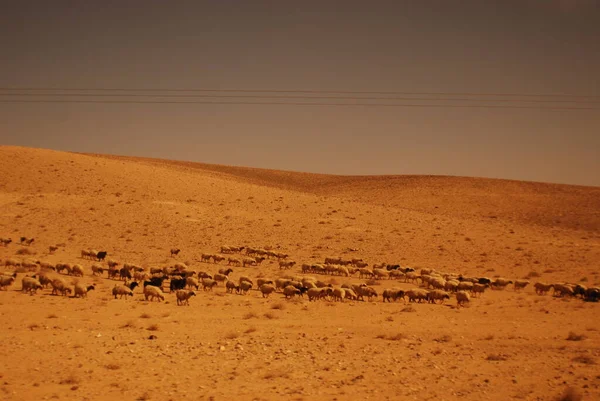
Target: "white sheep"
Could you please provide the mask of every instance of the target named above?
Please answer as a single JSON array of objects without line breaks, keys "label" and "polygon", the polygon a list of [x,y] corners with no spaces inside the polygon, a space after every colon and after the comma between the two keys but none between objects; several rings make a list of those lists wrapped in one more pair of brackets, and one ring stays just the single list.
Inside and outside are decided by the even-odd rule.
[{"label": "white sheep", "polygon": [[295,296],[296,295],[300,295],[301,293],[301,291],[297,288],[292,285],[289,285],[284,288],[283,289],[283,293],[286,299],[287,298],[291,298]]},{"label": "white sheep", "polygon": [[436,289],[431,291],[427,294],[427,298],[428,302],[432,303],[436,303],[437,299],[438,300],[442,301],[439,303],[443,303],[445,299],[450,299],[450,295],[445,291],[439,290]]},{"label": "white sheep", "polygon": [[81,265],[77,264],[76,264],[72,266],[70,274],[74,276],[79,276],[83,277],[84,275],[83,267]]},{"label": "white sheep", "polygon": [[513,282],[514,281],[503,278],[498,278],[491,283],[491,288],[496,289],[503,289],[510,284],[513,284]]},{"label": "white sheep", "polygon": [[383,302],[389,301],[387,302],[395,301],[399,298],[402,298],[404,301],[405,293],[403,290],[396,288],[390,288],[392,289],[387,289],[383,291],[382,295],[383,299]]},{"label": "white sheep", "polygon": [[199,284],[197,279],[193,277],[187,277],[186,280],[186,286],[191,289],[193,286],[197,291],[199,288]]},{"label": "white sheep", "polygon": [[239,286],[235,284],[235,282],[228,280],[225,285],[226,289],[226,292],[231,293],[233,293],[234,289],[237,292],[239,292],[240,288]]},{"label": "white sheep", "polygon": [[144,287],[144,291],[143,292],[146,300],[148,301],[148,300],[152,301],[156,298],[160,301],[164,301],[165,297],[164,298],[164,294],[160,288],[155,286],[149,285],[148,285]]},{"label": "white sheep", "polygon": [[346,296],[346,289],[338,287],[334,288],[332,293],[332,297],[334,301],[338,301],[343,302]]},{"label": "white sheep", "polygon": [[251,288],[252,290],[253,285],[251,282],[247,281],[240,281],[239,286],[240,290],[242,294],[246,294]]},{"label": "white sheep", "polygon": [[87,297],[87,293],[91,290],[92,290],[96,289],[94,285],[87,286],[87,287],[81,284],[77,283],[74,287],[74,297],[83,297],[81,298]]},{"label": "white sheep", "polygon": [[553,288],[555,286],[552,284],[548,284],[540,282],[538,282],[534,284],[534,286],[535,290],[538,295],[542,295],[546,294],[549,290]]},{"label": "white sheep", "polygon": [[112,290],[112,294],[116,300],[118,295],[122,299],[124,295],[126,299],[128,295],[129,296],[133,296],[133,291],[128,287],[124,285],[115,285]]},{"label": "white sheep", "polygon": [[408,298],[409,303],[410,302],[414,302],[416,301],[420,302],[424,300],[427,300],[428,292],[427,290],[421,289],[410,289],[405,292],[405,294]]},{"label": "white sheep", "polygon": [[530,282],[529,280],[515,280],[514,285],[514,290],[517,291],[524,288],[531,283]]},{"label": "white sheep", "polygon": [[52,280],[51,285],[53,289],[52,292],[53,295],[59,295],[59,293],[64,296],[65,296],[73,291],[68,286],[64,280],[60,278],[55,278],[57,279]]},{"label": "white sheep", "polygon": [[203,290],[206,291],[212,291],[212,288],[218,284],[215,280],[207,278],[203,278],[202,281]]},{"label": "white sheep", "polygon": [[177,300],[177,305],[184,305],[184,304],[189,306],[189,299],[191,296],[195,296],[196,294],[194,291],[178,290],[175,292]]},{"label": "white sheep", "polygon": [[0,276],[0,291],[3,287],[7,292],[9,286],[12,285],[16,278],[17,273],[13,273],[15,274],[9,276],[5,275]]},{"label": "white sheep", "polygon": [[259,289],[262,294],[262,295],[264,298],[268,298],[269,295],[276,290],[275,286],[271,284],[263,284],[261,285],[260,285]]},{"label": "white sheep", "polygon": [[469,303],[470,301],[470,297],[468,293],[464,291],[459,291],[455,294],[457,301],[457,307],[464,306],[464,304]]},{"label": "white sheep", "polygon": [[42,289],[43,288],[40,282],[35,278],[26,276],[27,277],[23,277],[22,282],[22,292],[27,292],[31,294],[31,295],[35,294],[38,289]]}]

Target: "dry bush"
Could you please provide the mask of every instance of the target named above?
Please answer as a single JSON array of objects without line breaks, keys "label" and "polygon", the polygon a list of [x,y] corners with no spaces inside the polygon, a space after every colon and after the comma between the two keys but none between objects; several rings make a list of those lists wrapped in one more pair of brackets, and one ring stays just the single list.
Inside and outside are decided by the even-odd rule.
[{"label": "dry bush", "polygon": [[250,327],[244,331],[245,334],[249,334],[257,331],[257,328],[253,326]]},{"label": "dry bush", "polygon": [[80,379],[76,376],[74,374],[70,374],[70,375],[60,381],[59,384],[75,385],[80,383]]},{"label": "dry bush", "polygon": [[389,341],[398,341],[407,338],[407,337],[405,334],[401,333],[396,333],[398,334],[390,335],[380,334],[375,337],[378,339],[385,339]]},{"label": "dry bush", "polygon": [[595,365],[596,363],[595,359],[592,357],[588,355],[578,355],[571,360],[574,362],[589,365]]},{"label": "dry bush", "polygon": [[416,312],[416,310],[412,305],[408,305],[406,306],[402,309],[399,311],[404,312]]},{"label": "dry bush", "polygon": [[285,370],[275,370],[267,373],[263,376],[263,379],[270,380],[270,379],[279,378],[283,378],[288,379],[289,377],[290,372]]},{"label": "dry bush", "polygon": [[273,320],[271,319],[276,319],[278,318],[275,314],[271,312],[268,312],[263,315],[263,316],[268,319]]},{"label": "dry bush", "polygon": [[276,310],[284,310],[286,306],[283,303],[279,302],[274,304],[271,307],[271,309]]},{"label": "dry bush", "polygon": [[541,277],[541,274],[536,271],[531,271],[526,275],[523,277],[526,279]]},{"label": "dry bush", "polygon": [[28,328],[33,331],[34,330],[39,328],[41,326],[37,325],[39,324],[33,323],[29,325]]},{"label": "dry bush", "polygon": [[486,360],[491,361],[504,361],[508,359],[508,356],[503,354],[488,354]]},{"label": "dry bush", "polygon": [[258,316],[256,312],[250,311],[251,312],[247,312],[243,317],[243,319],[247,320],[253,318],[258,318]]},{"label": "dry bush", "polygon": [[453,339],[452,338],[450,335],[446,334],[442,336],[435,339],[434,340],[435,342],[444,343],[449,342]]},{"label": "dry bush", "polygon": [[55,314],[53,313],[51,314],[50,314],[46,317],[49,319],[57,318],[59,317]]},{"label": "dry bush", "polygon": [[21,248],[16,251],[17,256],[18,255],[33,255],[36,253],[28,248]]},{"label": "dry bush", "polygon": [[239,337],[239,333],[235,332],[228,332],[224,337],[231,340]]},{"label": "dry bush", "polygon": [[105,365],[105,368],[109,370],[117,370],[121,368],[121,366],[117,364],[109,364]]},{"label": "dry bush", "polygon": [[132,320],[127,321],[127,322],[120,326],[120,328],[135,328],[135,322]]},{"label": "dry bush", "polygon": [[145,319],[151,318],[151,315],[147,313],[144,313],[140,315],[140,318]]},{"label": "dry bush", "polygon": [[149,326],[148,326],[147,330],[152,331],[158,331],[159,329],[159,328],[158,324],[153,324]]},{"label": "dry bush", "polygon": [[573,388],[572,387],[568,387],[563,393],[563,394],[556,398],[556,401],[581,401],[583,398],[581,394]]},{"label": "dry bush", "polygon": [[492,340],[496,337],[492,334],[490,334],[483,338],[483,340],[488,340],[486,341]]},{"label": "dry bush", "polygon": [[566,340],[571,341],[581,341],[587,338],[586,337],[586,336],[582,334],[577,334],[572,331],[571,331],[566,339]]},{"label": "dry bush", "polygon": [[370,279],[366,281],[366,284],[369,286],[375,286],[380,285],[380,282],[378,280],[372,279]]}]

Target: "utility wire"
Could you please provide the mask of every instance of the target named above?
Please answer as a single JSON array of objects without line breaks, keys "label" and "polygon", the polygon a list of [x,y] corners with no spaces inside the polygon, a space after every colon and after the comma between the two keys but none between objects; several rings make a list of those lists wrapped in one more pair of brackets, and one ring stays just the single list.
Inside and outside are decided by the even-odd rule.
[{"label": "utility wire", "polygon": [[567,98],[596,99],[600,100],[600,96],[596,95],[553,94],[510,93],[487,93],[465,92],[419,92],[385,91],[340,91],[318,90],[271,90],[261,89],[257,90],[239,89],[216,89],[200,88],[194,89],[172,88],[69,88],[29,87],[0,87],[0,91],[59,91],[63,92],[72,91],[124,92],[206,92],[229,93],[288,93],[321,94],[340,94],[363,95],[394,95],[401,96],[408,95],[431,96],[474,96],[505,97],[524,97],[547,98]]},{"label": "utility wire", "polygon": [[21,99],[1,100],[0,98],[0,103],[66,103],[89,104],[191,104],[236,105],[260,105],[325,106],[384,107],[439,108],[459,108],[522,109],[555,110],[600,110],[600,108],[594,107],[580,107],[558,106],[545,107],[539,106],[499,105],[437,104],[379,103],[349,103],[297,102],[249,102],[239,101],[233,102],[211,101],[170,101],[166,100],[158,101],[124,100],[79,100],[75,99],[57,100],[43,100]]},{"label": "utility wire", "polygon": [[271,99],[276,99],[329,100],[384,100],[417,101],[457,101],[470,102],[477,101],[500,102],[529,103],[563,103],[586,104],[599,104],[600,100],[571,100],[549,99],[509,99],[505,98],[495,99],[480,99],[464,97],[460,98],[451,98],[447,97],[443,98],[393,97],[383,97],[329,96],[274,95],[218,95],[196,94],[142,94],[138,93],[134,94],[116,93],[111,94],[103,93],[98,94],[86,93],[53,93],[49,94],[25,93],[0,93],[0,96],[15,97],[95,97],[101,98],[106,97],[168,98],[222,98]]}]

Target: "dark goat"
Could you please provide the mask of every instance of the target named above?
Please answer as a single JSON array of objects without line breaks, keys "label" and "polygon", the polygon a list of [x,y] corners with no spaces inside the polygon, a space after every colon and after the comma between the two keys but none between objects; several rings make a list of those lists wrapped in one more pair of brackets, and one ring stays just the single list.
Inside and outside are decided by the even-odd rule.
[{"label": "dark goat", "polygon": [[389,264],[386,267],[386,268],[388,271],[400,269],[400,265],[398,264],[393,265]]},{"label": "dark goat", "polygon": [[126,282],[129,278],[130,280],[132,277],[130,269],[124,267],[119,270],[120,278],[125,280]]},{"label": "dark goat", "polygon": [[171,256],[172,257],[178,255],[178,254],[181,250],[178,248],[174,248],[170,250]]},{"label": "dark goat", "polygon": [[101,251],[97,253],[97,260],[100,261],[104,260],[107,255],[107,251]]},{"label": "dark goat", "polygon": [[124,284],[133,291],[139,284],[138,282],[134,281],[128,284]]},{"label": "dark goat", "polygon": [[177,290],[184,289],[185,289],[186,285],[186,279],[185,277],[183,278],[172,278],[170,282],[170,291],[173,292]]},{"label": "dark goat", "polygon": [[149,279],[151,280],[145,281],[143,282],[144,287],[150,285],[158,287],[162,289],[163,281],[167,279],[167,276],[161,276],[159,277],[153,277]]},{"label": "dark goat", "polygon": [[483,277],[482,278],[478,278],[478,283],[481,284],[486,284],[491,285],[491,280],[489,278]]}]

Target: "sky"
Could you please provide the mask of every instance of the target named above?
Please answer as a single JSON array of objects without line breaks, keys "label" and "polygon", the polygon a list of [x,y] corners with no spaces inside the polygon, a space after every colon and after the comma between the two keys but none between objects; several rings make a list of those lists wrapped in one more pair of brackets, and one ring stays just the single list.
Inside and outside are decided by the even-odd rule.
[{"label": "sky", "polygon": [[[71,151],[140,156],[275,169],[348,175],[413,174],[469,176],[600,186],[600,0],[308,1],[67,1],[22,1],[3,1],[0,16],[0,46],[3,50],[0,78],[0,145],[15,145]],[[88,96],[31,96],[33,88],[52,88],[51,94],[63,94],[70,89],[102,89],[106,91],[70,91]],[[305,96],[293,99],[267,98],[263,96]],[[182,92],[152,92],[158,89],[189,90]],[[253,97],[188,97],[208,95]],[[148,90],[144,92],[117,91],[113,89]],[[216,92],[190,92],[199,89],[220,90]],[[148,97],[167,94],[187,97]],[[325,96],[350,99],[314,99]]]}]

